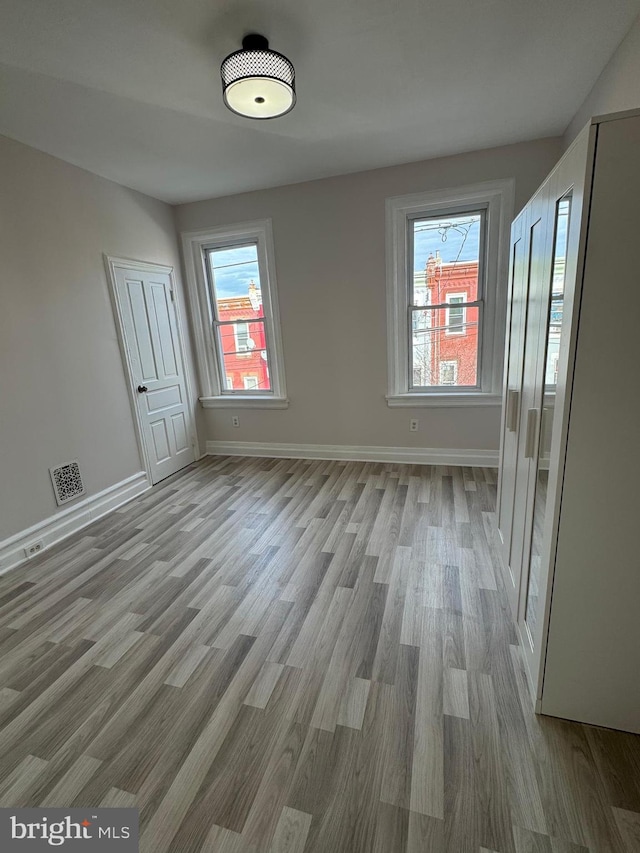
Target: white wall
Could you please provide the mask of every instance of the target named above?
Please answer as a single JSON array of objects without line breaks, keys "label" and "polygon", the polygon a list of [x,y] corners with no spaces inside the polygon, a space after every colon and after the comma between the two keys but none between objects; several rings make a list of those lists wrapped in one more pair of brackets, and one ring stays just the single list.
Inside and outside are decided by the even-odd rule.
[{"label": "white wall", "polygon": [[591,117],[624,110],[640,108],[640,16],[635,22],[604,69],[593,87],[569,124],[564,137],[564,143],[567,147]]},{"label": "white wall", "polygon": [[[231,427],[232,410],[207,410],[203,415],[208,440],[287,443],[498,450],[500,407],[389,409],[386,403],[387,379],[385,277],[385,198],[392,196],[509,177],[516,178],[516,210],[520,209],[557,161],[561,151],[560,139],[543,140],[177,206],[176,219],[180,232],[268,217],[272,218],[288,394],[292,402],[288,410],[240,410],[240,429]],[[417,416],[420,422],[419,433],[409,433],[409,419]]]},{"label": "white wall", "polygon": [[179,278],[179,264],[172,209],[168,206],[9,139],[0,139],[0,541],[58,513],[47,469],[74,459],[79,460],[89,497],[143,469],[139,457],[103,261],[103,253],[174,265]]}]

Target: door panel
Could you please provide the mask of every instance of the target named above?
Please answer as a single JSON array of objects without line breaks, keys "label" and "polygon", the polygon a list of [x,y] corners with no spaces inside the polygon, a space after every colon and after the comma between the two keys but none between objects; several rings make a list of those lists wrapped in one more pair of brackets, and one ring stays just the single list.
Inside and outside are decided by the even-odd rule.
[{"label": "door panel", "polygon": [[164,419],[150,423],[153,439],[153,443],[155,455],[155,459],[157,463],[164,462],[170,458],[170,449],[165,420]]},{"label": "door panel", "polygon": [[143,381],[150,381],[158,378],[150,331],[147,321],[143,282],[130,279],[126,283],[128,300],[133,322],[133,328],[138,331],[133,337],[132,343],[137,351],[141,373],[140,376]]},{"label": "door panel", "polygon": [[544,188],[534,197],[522,219],[521,242],[524,248],[521,254],[520,278],[514,281],[515,294],[512,298],[510,333],[515,336],[513,351],[509,356],[508,392],[515,392],[515,397],[507,392],[504,422],[503,455],[504,498],[501,506],[504,528],[501,532],[504,539],[505,585],[513,616],[517,619],[521,600],[522,574],[530,485],[532,436],[530,431],[535,425],[531,413],[534,403],[541,303],[546,267],[547,224],[545,215],[548,201]]},{"label": "door panel", "polygon": [[119,266],[115,268],[116,289],[122,320],[124,338],[128,354],[138,416],[141,425],[146,458],[153,484],[191,463],[195,457],[192,424],[187,401],[186,385],[181,356],[179,334],[171,291],[171,280],[169,274],[152,271],[129,270]]},{"label": "door panel", "polygon": [[526,211],[512,224],[512,249],[510,273],[510,291],[505,378],[505,393],[503,403],[500,482],[500,491],[498,511],[498,525],[503,544],[502,549],[503,563],[506,569],[505,586],[514,618],[517,614],[519,580],[513,574],[510,564],[510,552],[514,507],[518,437],[519,404],[522,391],[523,352],[528,293],[527,260],[528,242],[528,211]]},{"label": "door panel", "polygon": [[553,263],[545,322],[546,331],[543,361],[543,373],[539,373],[537,401],[542,397],[541,423],[537,453],[537,470],[534,487],[533,520],[528,577],[526,581],[526,595],[523,614],[529,637],[535,636],[539,614],[540,584],[542,551],[542,539],[547,512],[547,492],[550,454],[553,432],[553,416],[555,405],[559,355],[563,328],[563,309],[566,268],[566,254],[569,226],[571,193],[562,197],[555,206],[555,236],[553,254]]},{"label": "door panel", "polygon": [[516,439],[516,452],[513,517],[510,541],[508,545],[508,564],[513,586],[510,596],[514,617],[518,612],[520,597],[525,535],[530,485],[531,460],[530,455],[532,419],[531,412],[533,405],[537,359],[540,294],[544,276],[545,260],[544,256],[546,241],[544,212],[545,198],[540,194],[532,203],[530,224],[528,224],[526,290],[528,297],[524,321],[522,365],[523,369]]},{"label": "door panel", "polygon": [[171,416],[171,420],[176,451],[180,452],[188,448],[188,435],[185,420],[184,413],[180,412]]},{"label": "door panel", "polygon": [[175,385],[165,388],[161,388],[153,391],[149,391],[145,394],[147,410],[149,414],[154,414],[161,410],[171,406],[180,405],[182,402],[180,386]]},{"label": "door panel", "polygon": [[162,284],[152,284],[151,288],[159,347],[162,358],[162,366],[164,377],[177,376],[177,368],[175,346],[176,342],[173,337],[169,315],[169,306],[167,300],[168,295],[165,288]]}]

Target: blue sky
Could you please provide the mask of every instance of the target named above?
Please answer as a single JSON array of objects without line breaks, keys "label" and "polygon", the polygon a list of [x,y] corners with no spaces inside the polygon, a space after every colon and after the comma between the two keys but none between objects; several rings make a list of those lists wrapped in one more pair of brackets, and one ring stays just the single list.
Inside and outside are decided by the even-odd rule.
[{"label": "blue sky", "polygon": [[[468,214],[439,220],[419,220],[414,222],[414,271],[423,270],[430,252],[435,256],[439,249],[443,262],[447,263],[455,261],[460,251],[459,261],[477,260],[479,251],[480,222],[479,217]],[[255,244],[214,251],[209,255],[213,266],[216,291],[218,298],[226,298],[248,294],[248,287],[252,279],[260,287],[256,249]],[[566,236],[566,216],[561,216],[558,229],[558,245],[563,246]],[[475,220],[469,229],[467,237],[464,241],[464,233],[470,220]],[[460,225],[460,231],[454,227],[442,228],[443,225]],[[444,230],[446,241],[442,240]]]},{"label": "blue sky", "polygon": [[214,274],[214,280],[217,298],[221,299],[248,294],[249,283],[252,279],[258,287],[260,287],[256,248],[255,244],[214,251],[210,253],[210,257]]},{"label": "blue sky", "polygon": [[[477,260],[479,252],[480,219],[478,215],[467,214],[451,217],[444,217],[440,220],[428,219],[414,221],[414,271],[419,271],[424,269],[426,261],[430,253],[435,256],[438,249],[444,263],[454,262],[460,251],[459,261]],[[447,228],[446,225],[459,225],[459,231],[454,227]],[[464,239],[464,234],[468,227],[468,236]],[[470,228],[465,223],[473,222]],[[442,241],[445,234],[446,240]]]}]

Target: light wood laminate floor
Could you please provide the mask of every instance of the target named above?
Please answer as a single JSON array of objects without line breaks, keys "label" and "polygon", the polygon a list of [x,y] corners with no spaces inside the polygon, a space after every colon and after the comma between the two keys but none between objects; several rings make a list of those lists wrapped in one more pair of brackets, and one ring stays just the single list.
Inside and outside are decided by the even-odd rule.
[{"label": "light wood laminate floor", "polygon": [[216,457],[199,462],[0,581],[0,806],[139,806],[143,853],[526,853],[640,851],[640,737],[534,716],[499,575],[494,539],[495,471],[486,469]]}]

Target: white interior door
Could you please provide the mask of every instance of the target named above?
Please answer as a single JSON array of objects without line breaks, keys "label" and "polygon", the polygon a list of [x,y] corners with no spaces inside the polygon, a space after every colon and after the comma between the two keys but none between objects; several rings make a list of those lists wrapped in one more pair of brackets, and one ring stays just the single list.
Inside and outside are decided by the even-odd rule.
[{"label": "white interior door", "polygon": [[195,439],[187,392],[170,272],[151,265],[132,263],[130,267],[111,262],[122,332],[146,462],[152,483],[156,483],[194,461],[195,457]]}]

